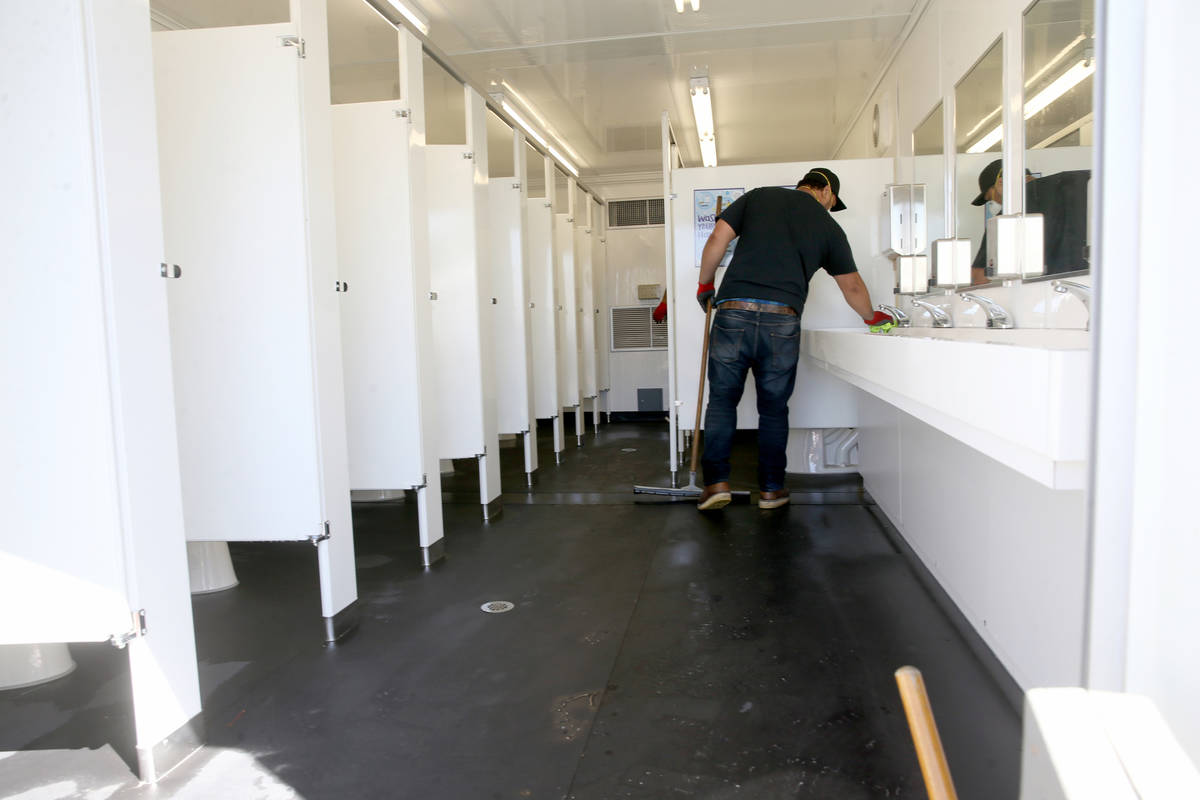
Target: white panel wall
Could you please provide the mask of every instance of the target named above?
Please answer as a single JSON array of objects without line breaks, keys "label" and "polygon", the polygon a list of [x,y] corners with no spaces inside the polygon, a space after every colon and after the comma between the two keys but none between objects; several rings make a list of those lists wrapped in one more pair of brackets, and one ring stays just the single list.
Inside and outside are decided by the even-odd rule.
[{"label": "white panel wall", "polygon": [[[704,314],[694,300],[699,271],[695,227],[693,194],[695,190],[725,188],[751,189],[761,186],[793,186],[813,164],[774,164],[748,166],[682,169],[671,173],[677,198],[673,213],[675,291],[680,308],[673,316],[676,347],[677,399],[683,402],[679,412],[680,428],[691,429],[694,423],[703,338]],[[833,217],[847,234],[858,267],[875,303],[889,301],[894,276],[890,262],[878,254],[879,212],[878,194],[892,179],[892,162],[889,158],[826,163],[838,173],[848,208]],[[797,376],[797,387],[789,404],[790,427],[853,427],[858,422],[850,386],[801,359]],[[833,278],[821,270],[811,281],[802,320],[803,328],[862,327],[862,321],[846,303]],[[738,428],[756,428],[757,420],[752,376],[748,376],[746,390],[738,409]],[[718,269],[718,289],[725,271]]]},{"label": "white panel wall", "polygon": [[[662,226],[608,229],[605,237],[606,287],[607,306],[623,306],[644,304],[653,309],[659,300],[645,301],[637,300],[637,285],[654,284],[664,287],[664,243]],[[608,357],[611,391],[608,399],[610,411],[638,411],[637,388],[661,388],[665,405],[669,396],[666,350],[652,351],[612,352],[608,311],[604,310],[606,336],[599,344]],[[673,311],[669,308],[667,325],[672,323]]]},{"label": "white panel wall", "polygon": [[578,313],[574,304],[577,290],[573,225],[567,213],[555,214],[555,233],[554,240],[556,261],[558,325],[559,335],[559,402],[562,409],[572,409],[580,404],[580,386]]},{"label": "white panel wall", "polygon": [[[608,284],[606,207],[593,201],[592,271],[593,275],[593,297],[596,325],[595,338],[598,390],[605,394],[605,403],[608,399],[607,394],[611,388],[610,365],[609,361],[611,324],[610,309],[607,299],[607,290]],[[607,406],[607,410],[611,410],[611,406]]]},{"label": "white panel wall", "polygon": [[0,643],[98,641],[135,630],[131,611],[145,610],[148,630],[127,645],[140,778],[151,782],[172,765],[156,747],[201,711],[188,582],[168,330],[157,162],[152,58],[145,2],[112,3],[98,16],[80,2],[53,1],[12,8],[0,29],[0,88],[6,120],[0,128],[0,169],[6,184],[0,195],[0,381],[6,388],[0,395],[0,496],[7,518],[0,536],[0,604],[11,611],[0,626]]},{"label": "white panel wall", "polygon": [[479,304],[479,276],[475,255],[473,199],[474,190],[472,161],[463,157],[466,147],[459,145],[431,145],[426,148],[431,286],[436,295],[433,305],[433,324],[436,354],[439,408],[438,449],[440,458],[472,458],[482,453],[485,446],[480,328],[482,311]]},{"label": "white panel wall", "polygon": [[579,331],[578,341],[580,354],[581,394],[583,398],[595,398],[598,393],[598,371],[596,353],[596,319],[594,297],[594,278],[592,260],[593,256],[591,228],[577,228],[575,232],[575,246],[577,285],[577,300]]},{"label": "white panel wall", "polygon": [[1084,492],[1050,490],[872,396],[857,392],[861,418],[860,468],[868,491],[1021,687],[1077,685],[1081,679],[1087,551]]},{"label": "white panel wall", "polygon": [[403,222],[409,218],[408,119],[396,116],[397,102],[381,102],[333,106],[339,274],[349,286],[342,303],[345,384],[351,485],[355,489],[405,489],[424,484],[422,447],[413,445],[414,433],[421,429],[418,382],[412,377],[419,374],[413,283],[410,227]]},{"label": "white panel wall", "polygon": [[527,219],[532,337],[534,349],[533,357],[534,403],[536,418],[547,419],[557,416],[560,408],[558,382],[557,330],[559,317],[557,310],[555,256],[553,250],[553,235],[554,215],[545,198],[531,198],[527,201]]},{"label": "white panel wall", "polygon": [[515,180],[501,178],[489,184],[489,251],[493,294],[497,301],[493,316],[491,335],[497,376],[497,424],[499,433],[514,434],[529,430],[529,414],[527,340],[528,303],[525,298],[524,271],[522,261],[523,243],[521,191]]},{"label": "white panel wall", "polygon": [[[218,29],[155,32],[154,44],[165,241],[171,260],[180,264],[184,276],[169,286],[171,333],[187,536],[192,540],[298,540],[322,532],[313,339],[306,246],[301,115],[297,92],[300,63],[292,49],[279,47],[278,36],[295,33],[292,24]],[[332,275],[325,290],[334,291]]]}]

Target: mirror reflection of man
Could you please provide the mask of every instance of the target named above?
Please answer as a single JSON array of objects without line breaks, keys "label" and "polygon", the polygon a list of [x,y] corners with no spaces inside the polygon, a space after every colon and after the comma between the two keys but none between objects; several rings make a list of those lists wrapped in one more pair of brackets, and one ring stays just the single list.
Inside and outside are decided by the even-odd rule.
[{"label": "mirror reflection of man", "polygon": [[[1026,213],[1040,213],[1043,217],[1045,274],[1055,274],[1088,268],[1087,240],[1087,195],[1090,170],[1065,171],[1037,179],[1026,169],[1025,201]],[[1002,160],[997,159],[986,166],[979,175],[979,194],[971,203],[975,206],[983,206],[986,202],[1003,203],[1003,179]],[[987,250],[986,229],[972,267],[972,284],[988,283],[986,271]]]}]

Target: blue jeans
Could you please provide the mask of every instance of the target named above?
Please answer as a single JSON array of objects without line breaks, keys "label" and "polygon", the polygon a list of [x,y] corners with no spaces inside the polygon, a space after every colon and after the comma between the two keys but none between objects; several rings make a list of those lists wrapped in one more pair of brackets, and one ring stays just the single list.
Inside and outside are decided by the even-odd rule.
[{"label": "blue jeans", "polygon": [[800,339],[800,317],[784,314],[717,308],[710,337],[708,362],[709,400],[704,424],[703,479],[705,485],[726,481],[730,478],[730,454],[737,421],[737,406],[742,396],[748,371],[753,371],[757,396],[759,461],[758,480],[760,490],[773,491],[784,488],[788,431],[788,402],[795,385]]}]

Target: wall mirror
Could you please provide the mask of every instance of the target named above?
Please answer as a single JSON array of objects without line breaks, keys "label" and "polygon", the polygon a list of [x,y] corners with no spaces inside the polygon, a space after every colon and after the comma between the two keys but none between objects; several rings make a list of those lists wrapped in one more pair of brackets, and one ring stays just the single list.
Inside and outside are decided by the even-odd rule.
[{"label": "wall mirror", "polygon": [[982,247],[987,217],[1002,213],[999,198],[990,199],[980,190],[981,176],[998,171],[1003,137],[1002,103],[1003,99],[1003,43],[1001,38],[995,42],[955,87],[955,197],[956,237],[971,239],[971,249],[975,256],[972,268],[972,283],[987,282],[984,267],[986,255]]},{"label": "wall mirror", "polygon": [[943,104],[939,103],[914,130],[912,136],[914,159],[914,183],[925,184],[925,207],[927,218],[927,242],[945,237],[947,233],[945,217],[946,197]]},{"label": "wall mirror", "polygon": [[1088,269],[1090,253],[1088,229],[1094,125],[1093,86],[1095,69],[1094,0],[1038,0],[1026,12],[1023,19],[1023,68],[1025,135],[1025,212],[1043,214],[1045,274],[1060,274]]}]

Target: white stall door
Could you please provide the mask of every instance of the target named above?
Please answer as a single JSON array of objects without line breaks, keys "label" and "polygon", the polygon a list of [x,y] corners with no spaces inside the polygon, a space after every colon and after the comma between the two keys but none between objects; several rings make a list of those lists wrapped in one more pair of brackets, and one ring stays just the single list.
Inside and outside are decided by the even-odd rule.
[{"label": "white stall door", "polygon": [[295,540],[323,533],[315,396],[314,337],[307,260],[298,64],[294,48],[280,46],[280,37],[294,33],[291,24],[161,32],[154,37],[165,234],[168,251],[184,273],[170,288],[169,302],[185,515],[189,540]]},{"label": "white stall door", "polygon": [[[611,387],[609,356],[610,329],[611,321],[606,299],[608,295],[607,258],[605,236],[593,228],[592,245],[592,265],[594,292],[594,314],[596,322],[597,382],[599,392],[609,392]],[[602,207],[596,213],[601,214],[606,212]]]},{"label": "white stall door", "polygon": [[527,201],[527,226],[531,313],[531,332],[533,344],[534,412],[538,419],[550,419],[559,414],[557,332],[555,256],[553,246],[554,215],[545,198],[532,198]]},{"label": "white stall door", "polygon": [[588,229],[576,228],[575,233],[575,249],[576,257],[579,358],[582,396],[586,398],[595,398],[598,393],[597,363],[596,354],[596,316],[594,312],[594,293],[595,289],[592,262],[591,234]]},{"label": "white stall door", "polygon": [[498,433],[519,434],[530,430],[528,372],[531,366],[527,357],[527,306],[522,258],[521,191],[515,180],[500,179],[489,183],[490,214],[489,218],[490,258],[492,293],[496,300],[491,333],[495,363]]},{"label": "white stall door", "polygon": [[465,146],[434,145],[426,148],[431,289],[436,296],[433,306],[433,326],[435,343],[439,408],[438,421],[438,453],[440,458],[473,458],[485,452],[483,368],[481,346],[481,326],[484,318],[481,312],[474,212],[474,167],[471,160],[464,158]]},{"label": "white stall door", "polygon": [[333,118],[339,269],[346,286],[342,303],[343,358],[351,486],[355,489],[406,489],[424,484],[419,386],[415,378],[419,373],[410,227],[405,223],[409,216],[409,175],[408,120],[397,116],[395,101],[333,106]]},{"label": "white stall door", "polygon": [[0,498],[6,515],[0,539],[0,603],[6,611],[0,630],[0,644],[102,640],[131,628],[119,504],[108,319],[105,304],[108,265],[96,245],[100,210],[89,110],[87,57],[83,47],[55,47],[56,40],[83,36],[79,10],[61,2],[0,26],[0,61],[5,112],[0,163],[4,186],[0,194],[0,266],[4,289],[0,294],[0,410]]},{"label": "white stall door", "polygon": [[580,378],[578,316],[576,301],[577,283],[575,263],[574,227],[567,214],[560,213],[555,215],[555,230],[554,243],[558,281],[556,287],[559,341],[558,350],[560,406],[565,409],[572,409],[580,404]]}]

